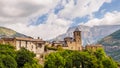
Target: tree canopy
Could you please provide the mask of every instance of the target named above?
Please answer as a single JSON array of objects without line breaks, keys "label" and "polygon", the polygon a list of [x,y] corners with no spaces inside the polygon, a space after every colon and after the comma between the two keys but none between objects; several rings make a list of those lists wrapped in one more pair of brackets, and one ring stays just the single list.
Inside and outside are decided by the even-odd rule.
[{"label": "tree canopy", "polygon": [[44,68],[117,68],[117,65],[115,61],[114,61],[104,53],[104,50],[100,49],[98,49],[98,50],[94,52],[85,51],[79,52],[81,51],[73,51],[67,50],[59,51],[52,53],[50,53],[50,54],[46,56],[45,61],[45,63]]},{"label": "tree canopy", "polygon": [[35,54],[32,52],[31,52],[24,48],[19,49],[21,50],[16,51],[14,47],[15,46],[13,46],[6,44],[0,44],[0,68],[44,68],[38,63],[37,59],[33,58],[35,57]]},{"label": "tree canopy", "polygon": [[[59,51],[53,52],[45,56],[44,68],[117,68],[117,64],[112,58],[107,56],[104,51],[103,49],[99,49],[95,51],[78,51],[64,50],[60,48],[60,49],[57,50]],[[0,68],[43,68],[43,66],[41,66],[38,62],[38,60],[34,58],[35,56],[36,55],[32,52],[24,48],[21,48],[21,49],[17,51],[13,46],[4,44],[0,44]]]}]

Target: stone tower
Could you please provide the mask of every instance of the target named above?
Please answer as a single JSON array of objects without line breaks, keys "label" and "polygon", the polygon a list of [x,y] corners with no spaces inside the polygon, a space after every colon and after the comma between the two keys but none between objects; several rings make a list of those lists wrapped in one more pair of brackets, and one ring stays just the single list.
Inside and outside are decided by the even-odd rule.
[{"label": "stone tower", "polygon": [[80,43],[81,43],[81,30],[80,32],[78,28],[76,28],[74,32],[74,38],[75,42]]},{"label": "stone tower", "polygon": [[77,27],[74,32],[74,40],[76,44],[76,49],[78,50],[82,50],[82,45],[81,36],[81,32]]}]

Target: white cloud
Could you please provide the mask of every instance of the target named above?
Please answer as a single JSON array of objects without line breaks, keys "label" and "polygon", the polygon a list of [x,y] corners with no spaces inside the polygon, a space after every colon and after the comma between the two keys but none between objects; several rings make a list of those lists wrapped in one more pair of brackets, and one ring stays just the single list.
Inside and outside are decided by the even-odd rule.
[{"label": "white cloud", "polygon": [[48,20],[44,23],[46,24],[42,24],[37,26],[32,26],[32,25],[28,27],[27,25],[29,24],[20,23],[16,23],[9,25],[11,24],[4,25],[7,27],[14,29],[14,30],[19,32],[22,33],[23,33],[30,36],[34,37],[38,37],[38,36],[46,40],[46,39],[50,39],[54,38],[60,34],[67,32],[66,31],[69,27],[72,22],[71,21],[60,18],[58,18],[58,16],[52,13],[51,13],[48,18]]},{"label": "white cloud", "polygon": [[[58,18],[58,16],[53,13],[54,12],[50,10],[53,9],[59,0],[53,1],[55,0],[44,0],[44,3],[43,0],[21,0],[15,1],[17,0],[12,0],[11,2],[7,2],[10,0],[3,0],[5,1],[0,1],[1,4],[5,4],[3,5],[1,5],[0,10],[1,8],[0,13],[0,23],[1,21],[0,25],[13,29],[18,32],[34,37],[38,37],[39,36],[43,38],[44,39],[50,39],[57,36],[58,35],[64,33],[68,28],[71,22],[71,21],[66,20],[62,18]],[[47,22],[46,20],[45,24],[41,24],[37,26],[27,26],[29,23],[29,19],[34,18],[36,16],[42,15],[42,14],[46,13],[49,12],[49,16]],[[9,4],[6,4],[7,3]],[[36,11],[33,11],[34,10]]]},{"label": "white cloud", "polygon": [[91,26],[95,26],[98,25],[96,26],[101,25],[120,25],[120,12],[114,11],[115,12],[110,12],[112,13],[108,12],[106,13],[102,19],[95,18],[90,20],[83,25]]},{"label": "white cloud", "polygon": [[[66,0],[0,0],[0,25],[3,26],[16,30],[18,32],[34,37],[38,37],[38,36],[44,39],[51,39],[55,37],[60,34],[65,33],[66,31],[70,26],[72,22],[72,21],[68,19],[72,19],[76,17],[83,17],[87,15],[90,15],[92,19],[93,18],[92,13],[98,11],[99,9],[103,4],[103,3],[107,2],[108,3],[112,1],[110,0],[76,0],[78,4],[74,5],[74,0],[67,0],[69,1],[67,4]],[[41,24],[36,26],[30,25],[32,26],[27,26],[30,24],[29,22],[31,18],[38,17],[47,13],[48,13],[48,17],[47,21],[43,24]],[[58,3],[62,3],[60,4],[64,6],[64,9],[60,11],[57,15],[53,13],[55,12],[53,11],[55,7]],[[95,19],[93,23],[98,25],[101,23],[97,22],[100,20],[99,19]],[[91,20],[85,25],[87,25],[91,24],[92,20]],[[107,16],[111,17],[109,15],[109,14]],[[106,16],[105,18],[107,18]],[[61,1],[63,2],[60,2]]]},{"label": "white cloud", "polygon": [[11,1],[7,0],[0,0],[0,19],[8,19],[6,20],[0,20],[0,22],[4,23],[5,22],[9,21],[10,22],[14,22],[14,20],[22,21],[18,19],[22,19],[25,20],[25,19],[30,17],[34,17],[38,15],[41,15],[48,12],[55,7],[57,3],[59,0],[53,1],[55,0],[43,0],[45,1],[41,0],[9,0]]},{"label": "white cloud", "polygon": [[70,0],[70,2],[66,4],[65,3],[65,7],[64,10],[60,11],[59,15],[62,17],[63,17],[67,18],[72,19],[76,17],[82,17],[86,15],[90,15],[94,12],[98,11],[99,9],[105,2],[109,3],[112,1],[110,0],[77,0],[77,4],[75,6],[74,1],[75,0]]}]

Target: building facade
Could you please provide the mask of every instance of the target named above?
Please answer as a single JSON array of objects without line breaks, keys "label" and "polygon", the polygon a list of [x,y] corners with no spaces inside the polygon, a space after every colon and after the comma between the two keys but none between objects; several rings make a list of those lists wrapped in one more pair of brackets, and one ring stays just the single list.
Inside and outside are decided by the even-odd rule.
[{"label": "building facade", "polygon": [[58,46],[56,45],[60,45],[64,48],[62,49],[75,50],[81,51],[84,50],[96,50],[103,47],[101,46],[103,45],[96,44],[92,45],[94,44],[87,45],[84,47],[83,48],[82,43],[81,32],[77,27],[73,33],[73,38],[71,37],[66,37],[65,36],[64,41],[59,41],[51,43],[56,47]]},{"label": "building facade", "polygon": [[65,49],[73,50],[77,50],[81,51],[82,49],[82,45],[81,34],[81,30],[80,32],[78,28],[77,27],[73,33],[74,37],[73,35],[73,39],[72,37],[68,37],[64,38],[65,46],[62,47]]},{"label": "building facade", "polygon": [[44,53],[44,51],[45,41],[44,41],[40,39],[26,38],[17,37],[13,38],[2,38],[0,39],[0,43],[5,44],[9,44],[13,45],[16,49],[17,50],[18,50],[22,47],[26,48],[26,49],[35,53],[36,55],[36,57],[40,57],[40,55]]},{"label": "building facade", "polygon": [[80,32],[78,28],[77,27],[73,33],[74,33],[73,36],[74,34],[73,38],[71,37],[66,37],[65,36],[64,41],[58,41],[54,42],[56,41],[52,42],[52,45],[56,47],[58,46],[56,45],[60,45],[64,48],[63,49],[73,50],[77,50],[81,51],[82,49],[82,45],[81,34],[81,30]]},{"label": "building facade", "polygon": [[85,50],[92,51],[96,51],[98,49],[103,48],[101,44],[96,44],[94,45],[90,44],[92,45],[87,45],[85,46]]}]

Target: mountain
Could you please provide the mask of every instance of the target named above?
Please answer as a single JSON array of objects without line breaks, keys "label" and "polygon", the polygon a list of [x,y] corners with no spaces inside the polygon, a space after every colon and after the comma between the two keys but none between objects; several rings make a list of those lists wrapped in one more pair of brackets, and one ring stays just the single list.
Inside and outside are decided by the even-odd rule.
[{"label": "mountain", "polygon": [[108,55],[115,59],[115,60],[120,62],[120,30],[117,31],[104,38],[97,43],[99,43],[103,45],[105,50]]},{"label": "mountain", "polygon": [[19,37],[29,37],[25,35],[17,32],[11,29],[3,27],[0,27],[0,38],[7,37],[7,38],[10,37],[8,38]]},{"label": "mountain", "polygon": [[104,45],[105,46],[120,46],[120,30],[117,31],[104,38],[100,41],[98,42]]},{"label": "mountain", "polygon": [[120,29],[120,25],[107,25],[95,26],[91,27],[82,25],[81,25],[74,27],[70,27],[65,34],[60,35],[58,36],[54,39],[53,40],[61,41],[60,40],[62,41],[64,38],[70,36],[68,37],[73,37],[73,32],[76,28],[80,28],[78,29],[82,31],[82,41],[83,45],[94,43],[95,43],[106,36],[107,36],[112,33]]}]

